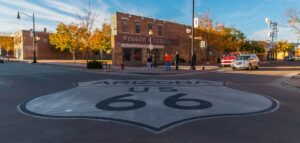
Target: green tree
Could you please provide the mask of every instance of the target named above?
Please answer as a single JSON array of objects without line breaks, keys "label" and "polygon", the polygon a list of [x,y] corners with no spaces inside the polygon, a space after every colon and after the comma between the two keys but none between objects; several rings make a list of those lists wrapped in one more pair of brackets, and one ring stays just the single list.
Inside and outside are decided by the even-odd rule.
[{"label": "green tree", "polygon": [[263,46],[260,42],[256,41],[245,41],[245,42],[241,48],[241,51],[249,51],[253,53],[261,53],[265,52],[265,49],[264,44]]}]

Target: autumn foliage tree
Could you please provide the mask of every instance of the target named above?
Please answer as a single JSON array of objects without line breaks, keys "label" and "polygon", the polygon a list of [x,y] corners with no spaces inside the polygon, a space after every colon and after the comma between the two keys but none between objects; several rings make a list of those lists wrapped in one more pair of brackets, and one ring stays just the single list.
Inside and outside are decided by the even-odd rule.
[{"label": "autumn foliage tree", "polygon": [[292,51],[293,47],[294,46],[287,41],[280,41],[278,42],[277,42],[275,46],[275,50],[277,50],[277,52],[283,52],[283,55],[286,56],[286,53]]},{"label": "autumn foliage tree", "polygon": [[85,31],[84,29],[75,24],[71,24],[67,25],[62,23],[59,23],[56,29],[56,33],[54,33],[50,34],[50,42],[53,46],[54,44],[56,48],[61,50],[62,51],[68,51],[72,54],[73,60],[75,63],[76,57],[76,52],[80,50],[83,46],[82,36],[84,35]]},{"label": "autumn foliage tree", "polygon": [[198,27],[195,29],[195,33],[196,37],[202,37],[202,41],[203,40],[207,42],[207,47],[205,50],[206,59],[208,60],[213,58],[209,56],[217,57],[221,57],[221,56],[224,52],[239,51],[243,45],[245,41],[245,38],[244,33],[232,27],[226,27],[225,25],[218,22],[214,22],[213,18],[212,17],[209,13],[210,12],[206,12],[205,14],[198,16],[200,22]]},{"label": "autumn foliage tree", "polygon": [[93,54],[100,53],[101,57],[101,61],[103,53],[108,51],[111,50],[111,29],[109,24],[104,23],[101,30],[97,28],[94,31],[90,39],[89,40],[91,46],[91,50],[95,53]]},{"label": "autumn foliage tree", "polygon": [[14,47],[14,38],[9,36],[0,36],[0,46],[2,50],[3,48],[6,52],[8,57],[8,53],[11,51],[13,51]]}]

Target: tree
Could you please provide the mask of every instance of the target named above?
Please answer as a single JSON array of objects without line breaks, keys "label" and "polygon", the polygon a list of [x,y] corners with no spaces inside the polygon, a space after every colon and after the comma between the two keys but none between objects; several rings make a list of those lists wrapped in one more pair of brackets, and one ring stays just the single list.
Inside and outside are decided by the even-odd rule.
[{"label": "tree", "polygon": [[90,41],[92,41],[91,38],[93,34],[92,31],[94,29],[94,25],[97,15],[96,11],[91,9],[90,0],[89,3],[88,8],[84,8],[83,11],[84,12],[83,15],[79,15],[78,13],[79,22],[80,20],[80,27],[84,29],[85,29],[85,33],[83,33],[82,37],[83,43],[84,45],[82,50],[85,51],[86,55],[86,59],[88,63],[89,57],[90,56],[88,56],[91,49],[91,45]]},{"label": "tree", "polygon": [[14,38],[9,36],[0,36],[0,46],[2,50],[3,48],[6,52],[6,53],[8,57],[9,52],[14,50]]},{"label": "tree", "polygon": [[[196,37],[202,37],[202,40],[204,40],[207,42],[206,55],[209,55],[209,53],[213,53],[215,55],[219,57],[225,52],[239,51],[242,46],[244,43],[245,39],[245,35],[239,30],[235,28],[231,27],[227,27],[223,24],[218,22],[214,22],[213,18],[212,17],[209,13],[210,12],[206,12],[205,14],[198,16],[200,23],[198,28],[195,29],[195,33]],[[209,59],[209,57],[206,58]]]},{"label": "tree", "polygon": [[265,48],[263,44],[257,41],[245,41],[245,42],[242,47],[241,50],[242,51],[249,51],[253,53],[261,53],[265,52]]},{"label": "tree", "polygon": [[72,54],[73,60],[74,63],[76,59],[76,57],[75,56],[77,51],[81,49],[83,46],[82,36],[85,35],[82,33],[85,33],[85,29],[81,28],[77,25],[73,24],[68,25],[61,23],[59,23],[56,29],[56,33],[50,34],[50,42],[51,44],[56,46],[56,48],[61,50],[62,51],[68,51]]},{"label": "tree", "polygon": [[289,41],[280,41],[276,43],[275,47],[278,53],[279,52],[283,52],[284,57],[286,54],[286,52],[291,52],[293,48],[293,45],[289,43],[287,42]]},{"label": "tree", "polygon": [[99,52],[101,56],[101,61],[103,53],[108,51],[111,50],[111,30],[110,25],[104,23],[102,26],[102,28],[100,31],[97,27],[89,40],[91,46],[91,50],[95,53],[97,53]]}]

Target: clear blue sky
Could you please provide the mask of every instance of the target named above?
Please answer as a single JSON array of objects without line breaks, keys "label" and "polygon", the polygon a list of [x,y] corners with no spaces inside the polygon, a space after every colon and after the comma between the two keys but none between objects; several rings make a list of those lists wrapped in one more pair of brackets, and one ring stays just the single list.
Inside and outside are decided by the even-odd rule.
[{"label": "clear blue sky", "polygon": [[[265,17],[269,17],[273,20],[279,23],[279,39],[287,39],[291,41],[296,41],[297,38],[293,31],[287,26],[286,19],[283,12],[288,8],[296,8],[300,10],[300,0],[196,0],[196,13],[201,14],[208,10],[210,11],[215,21],[221,22],[228,26],[234,26],[244,32],[249,39],[262,40],[268,39],[267,35],[268,29],[267,25],[264,22]],[[17,11],[22,11],[28,13],[36,12],[35,13],[37,25],[37,30],[42,30],[43,26],[54,32],[57,22],[61,21],[66,23],[77,22],[77,14],[82,14],[82,8],[87,7],[88,5],[88,0],[0,0],[0,32],[14,32],[20,29],[29,29],[32,27],[32,23],[30,19],[24,16],[19,20],[16,19],[16,15]],[[172,20],[180,23],[191,24],[191,4],[192,0],[90,0],[93,8],[98,12],[98,16],[96,26],[100,27],[102,22],[110,22],[110,17],[115,11],[128,12],[133,14],[137,14],[154,17],[160,19]]]}]

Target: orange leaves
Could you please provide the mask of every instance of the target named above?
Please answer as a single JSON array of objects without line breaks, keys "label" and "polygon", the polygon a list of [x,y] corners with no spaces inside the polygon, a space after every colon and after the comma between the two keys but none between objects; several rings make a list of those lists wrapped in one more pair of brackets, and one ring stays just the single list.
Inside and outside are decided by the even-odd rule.
[{"label": "orange leaves", "polygon": [[50,43],[56,46],[56,48],[60,49],[62,51],[69,50],[67,51],[73,52],[78,50],[85,51],[90,51],[88,50],[97,51],[105,51],[110,49],[111,48],[110,43],[110,25],[104,23],[101,30],[97,28],[95,29],[93,33],[88,32],[87,28],[75,24],[71,24],[67,25],[63,23],[59,23],[56,29],[56,33],[50,34]]},{"label": "orange leaves", "polygon": [[9,36],[0,36],[0,42],[1,48],[6,50],[7,51],[12,51],[14,48],[14,38]]},{"label": "orange leaves", "polygon": [[110,50],[111,50],[111,30],[110,25],[106,24],[103,24],[101,30],[97,28],[94,31],[92,35],[89,40],[91,46],[91,50],[96,51],[98,51],[102,53],[107,51]]}]

